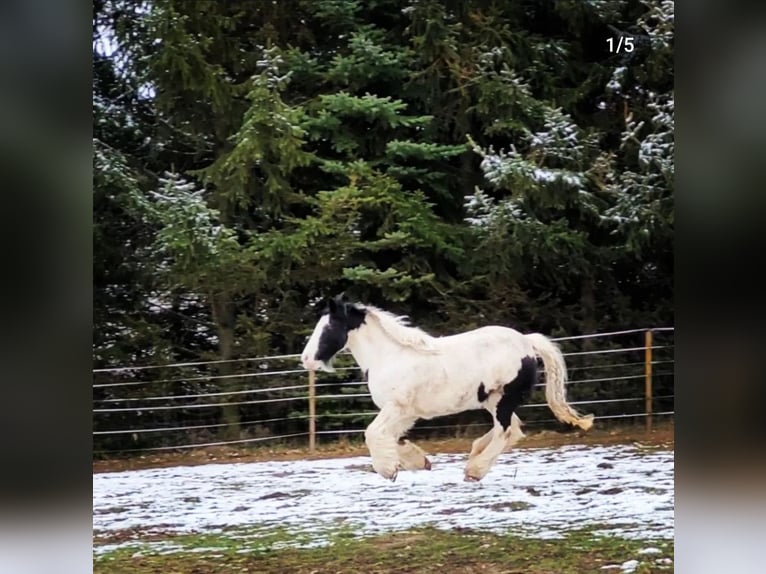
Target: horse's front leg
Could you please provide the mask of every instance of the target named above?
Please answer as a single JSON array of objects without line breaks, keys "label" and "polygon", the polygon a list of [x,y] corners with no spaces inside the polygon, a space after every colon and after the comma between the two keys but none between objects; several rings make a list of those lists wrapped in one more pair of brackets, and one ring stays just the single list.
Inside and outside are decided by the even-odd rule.
[{"label": "horse's front leg", "polygon": [[408,440],[404,439],[400,439],[397,446],[400,465],[403,470],[431,470],[431,464],[422,448]]},{"label": "horse's front leg", "polygon": [[374,470],[385,478],[395,480],[401,465],[399,461],[399,450],[398,439],[413,425],[417,418],[408,413],[403,407],[393,402],[385,405],[367,428],[365,432],[365,440],[371,456]]}]

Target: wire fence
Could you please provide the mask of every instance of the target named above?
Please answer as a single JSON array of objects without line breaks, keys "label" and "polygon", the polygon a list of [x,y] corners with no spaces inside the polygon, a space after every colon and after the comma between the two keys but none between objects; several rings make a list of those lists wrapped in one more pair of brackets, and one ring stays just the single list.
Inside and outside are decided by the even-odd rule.
[{"label": "wire fence", "polygon": [[[298,354],[208,361],[197,361],[158,365],[124,366],[94,370],[93,397],[94,455],[102,457],[133,453],[274,442],[307,443],[313,449],[318,437],[324,440],[358,436],[378,413],[360,371],[346,352],[336,359],[336,373],[321,373],[316,383],[299,364]],[[554,339],[563,349],[569,373],[568,399],[581,411],[595,414],[597,425],[641,420],[650,429],[654,419],[674,416],[674,327],[643,328]],[[418,422],[409,434],[415,437],[473,437],[487,431],[492,423],[488,412],[479,410]],[[526,428],[558,428],[561,424],[553,418],[545,403],[542,378],[528,403],[518,410]]]}]

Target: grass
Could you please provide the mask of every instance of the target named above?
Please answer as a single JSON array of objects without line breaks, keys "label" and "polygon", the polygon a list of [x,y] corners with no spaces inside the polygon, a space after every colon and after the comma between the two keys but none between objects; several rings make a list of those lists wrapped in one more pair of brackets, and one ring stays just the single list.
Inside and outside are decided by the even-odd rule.
[{"label": "grass", "polygon": [[[283,530],[255,531],[229,531],[217,534],[174,536],[162,539],[160,547],[145,544],[117,549],[94,558],[94,574],[197,574],[228,573],[357,574],[402,573],[444,574],[453,572],[496,574],[581,574],[591,572],[621,573],[619,566],[629,560],[639,560],[635,574],[672,571],[673,540],[635,540],[596,534],[596,528],[572,531],[563,539],[527,538],[512,534],[499,535],[466,530],[445,531],[433,528],[424,528],[358,539],[350,530],[340,530],[333,535],[326,546],[295,549],[288,544],[311,542],[308,536],[302,540]],[[643,554],[639,551],[650,546],[659,549],[661,553]]]}]

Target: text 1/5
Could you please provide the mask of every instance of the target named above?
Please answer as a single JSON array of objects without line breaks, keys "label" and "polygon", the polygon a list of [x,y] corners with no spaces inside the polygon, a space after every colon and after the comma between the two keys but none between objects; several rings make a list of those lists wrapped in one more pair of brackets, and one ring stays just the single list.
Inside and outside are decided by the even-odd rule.
[{"label": "text 1/5", "polygon": [[606,39],[610,53],[631,52],[634,50],[634,38],[631,36],[620,36],[616,38],[611,37]]}]

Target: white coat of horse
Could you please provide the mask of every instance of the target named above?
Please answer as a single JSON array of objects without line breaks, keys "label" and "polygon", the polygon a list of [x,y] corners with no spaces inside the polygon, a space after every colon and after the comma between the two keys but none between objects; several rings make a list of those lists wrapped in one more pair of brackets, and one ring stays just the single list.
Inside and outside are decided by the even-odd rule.
[{"label": "white coat of horse", "polygon": [[567,369],[561,351],[550,339],[539,333],[523,334],[511,328],[499,326],[488,326],[449,336],[435,337],[418,328],[408,325],[405,319],[373,306],[351,303],[339,297],[329,301],[327,311],[318,321],[302,353],[302,365],[308,370],[332,371],[332,360],[338,352],[347,348],[365,375],[373,401],[380,411],[364,432],[375,472],[394,481],[399,469],[430,469],[430,463],[420,448],[408,441],[401,442],[400,438],[420,419],[429,419],[473,409],[485,409],[493,415],[494,426],[490,431],[474,441],[465,470],[465,481],[479,481],[485,476],[500,455],[524,437],[516,411],[527,399],[537,379],[537,358],[542,359],[545,372],[545,400],[558,420],[587,430],[593,425],[593,415],[581,415],[566,402]]}]

